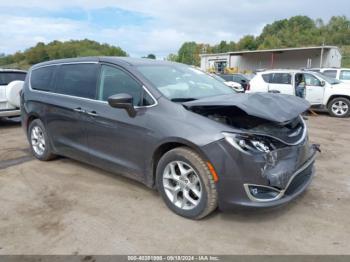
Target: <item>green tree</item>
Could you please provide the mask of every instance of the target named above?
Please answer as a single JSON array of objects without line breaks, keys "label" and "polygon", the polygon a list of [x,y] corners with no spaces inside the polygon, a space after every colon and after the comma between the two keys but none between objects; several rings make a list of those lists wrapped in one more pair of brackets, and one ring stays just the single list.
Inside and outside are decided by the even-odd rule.
[{"label": "green tree", "polygon": [[197,44],[194,42],[185,42],[180,48],[178,52],[178,60],[176,61],[183,63],[191,65],[199,65],[199,48],[197,48]]},{"label": "green tree", "polygon": [[171,61],[174,62],[178,61],[178,56],[179,55],[175,54],[172,53],[168,55],[166,59],[167,61]]},{"label": "green tree", "polygon": [[17,52],[13,55],[9,55],[0,57],[0,65],[9,65],[15,63],[17,63],[19,67],[26,68],[33,64],[53,59],[68,58],[87,56],[127,56],[127,53],[119,47],[113,46],[106,44],[101,44],[95,41],[86,39],[82,40],[73,40],[65,42],[55,41],[45,44],[41,42],[23,52]]},{"label": "green tree", "polygon": [[148,54],[146,58],[151,59],[156,59],[156,56],[153,54]]},{"label": "green tree", "polygon": [[257,47],[257,42],[254,36],[250,35],[247,35],[240,39],[238,43],[237,44],[237,48],[240,50],[256,50],[258,46]]}]

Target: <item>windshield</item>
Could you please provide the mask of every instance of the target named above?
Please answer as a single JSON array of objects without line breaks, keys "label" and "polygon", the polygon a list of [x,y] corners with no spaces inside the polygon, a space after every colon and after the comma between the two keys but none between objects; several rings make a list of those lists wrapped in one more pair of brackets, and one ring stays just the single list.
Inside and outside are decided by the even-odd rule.
[{"label": "windshield", "polygon": [[332,85],[341,83],[340,81],[334,78],[328,77],[320,73],[316,72],[313,73],[323,80],[331,84]]},{"label": "windshield", "polygon": [[16,72],[0,72],[0,85],[7,85],[11,82],[17,80],[25,81],[26,73]]},{"label": "windshield", "polygon": [[175,101],[183,101],[194,100],[206,97],[229,94],[234,94],[235,92],[229,87],[220,81],[217,80],[211,76],[199,70],[189,66],[183,65],[178,65],[146,65],[138,66],[139,72],[146,78],[165,96],[169,99]]}]

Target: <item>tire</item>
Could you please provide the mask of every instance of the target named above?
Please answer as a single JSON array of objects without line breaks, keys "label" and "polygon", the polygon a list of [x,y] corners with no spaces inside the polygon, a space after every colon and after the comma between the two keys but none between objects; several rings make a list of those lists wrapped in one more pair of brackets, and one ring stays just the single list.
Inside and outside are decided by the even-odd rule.
[{"label": "tire", "polygon": [[166,204],[172,211],[181,216],[192,219],[200,219],[206,216],[216,209],[217,205],[217,190],[214,180],[206,163],[197,153],[185,147],[181,147],[170,150],[163,155],[158,164],[156,172],[156,179],[157,187],[162,197]]},{"label": "tire", "polygon": [[52,153],[52,152],[47,133],[45,128],[41,120],[37,119],[34,119],[30,124],[28,130],[28,138],[31,148],[31,150],[34,156],[38,159],[42,161],[48,161],[53,159],[57,156]]},{"label": "tire", "polygon": [[333,117],[344,118],[349,116],[350,114],[350,100],[346,98],[342,97],[339,97],[332,100],[331,101],[328,105],[328,110],[331,116]]}]

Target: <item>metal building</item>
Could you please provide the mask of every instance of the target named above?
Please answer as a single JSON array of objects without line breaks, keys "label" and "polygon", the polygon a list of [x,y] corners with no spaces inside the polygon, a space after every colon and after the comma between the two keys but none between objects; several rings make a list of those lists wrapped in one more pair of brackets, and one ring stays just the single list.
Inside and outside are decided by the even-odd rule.
[{"label": "metal building", "polygon": [[215,54],[201,54],[201,69],[207,71],[215,71],[222,74],[225,70],[246,73],[261,69],[281,68],[286,69],[314,68],[325,67],[340,67],[342,56],[338,47],[334,46],[318,46],[316,47],[286,48],[265,50],[247,51],[239,51]]}]

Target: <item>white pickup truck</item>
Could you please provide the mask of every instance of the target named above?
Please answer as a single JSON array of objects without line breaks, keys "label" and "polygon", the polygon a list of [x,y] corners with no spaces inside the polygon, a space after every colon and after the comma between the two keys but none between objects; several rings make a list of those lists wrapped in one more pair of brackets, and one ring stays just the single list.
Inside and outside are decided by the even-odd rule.
[{"label": "white pickup truck", "polygon": [[330,78],[317,72],[298,70],[266,70],[268,71],[258,72],[250,82],[250,86],[248,92],[275,92],[292,95],[295,95],[295,90],[297,85],[297,81],[302,76],[304,77],[306,86],[305,93],[305,99],[309,101],[313,107],[319,107],[327,109],[331,116],[338,117],[346,117],[350,115],[350,84],[342,82],[333,78]]},{"label": "white pickup truck", "polygon": [[26,71],[10,69],[0,69],[0,117],[14,117],[20,115],[20,92],[22,89],[23,85],[26,75]]}]

